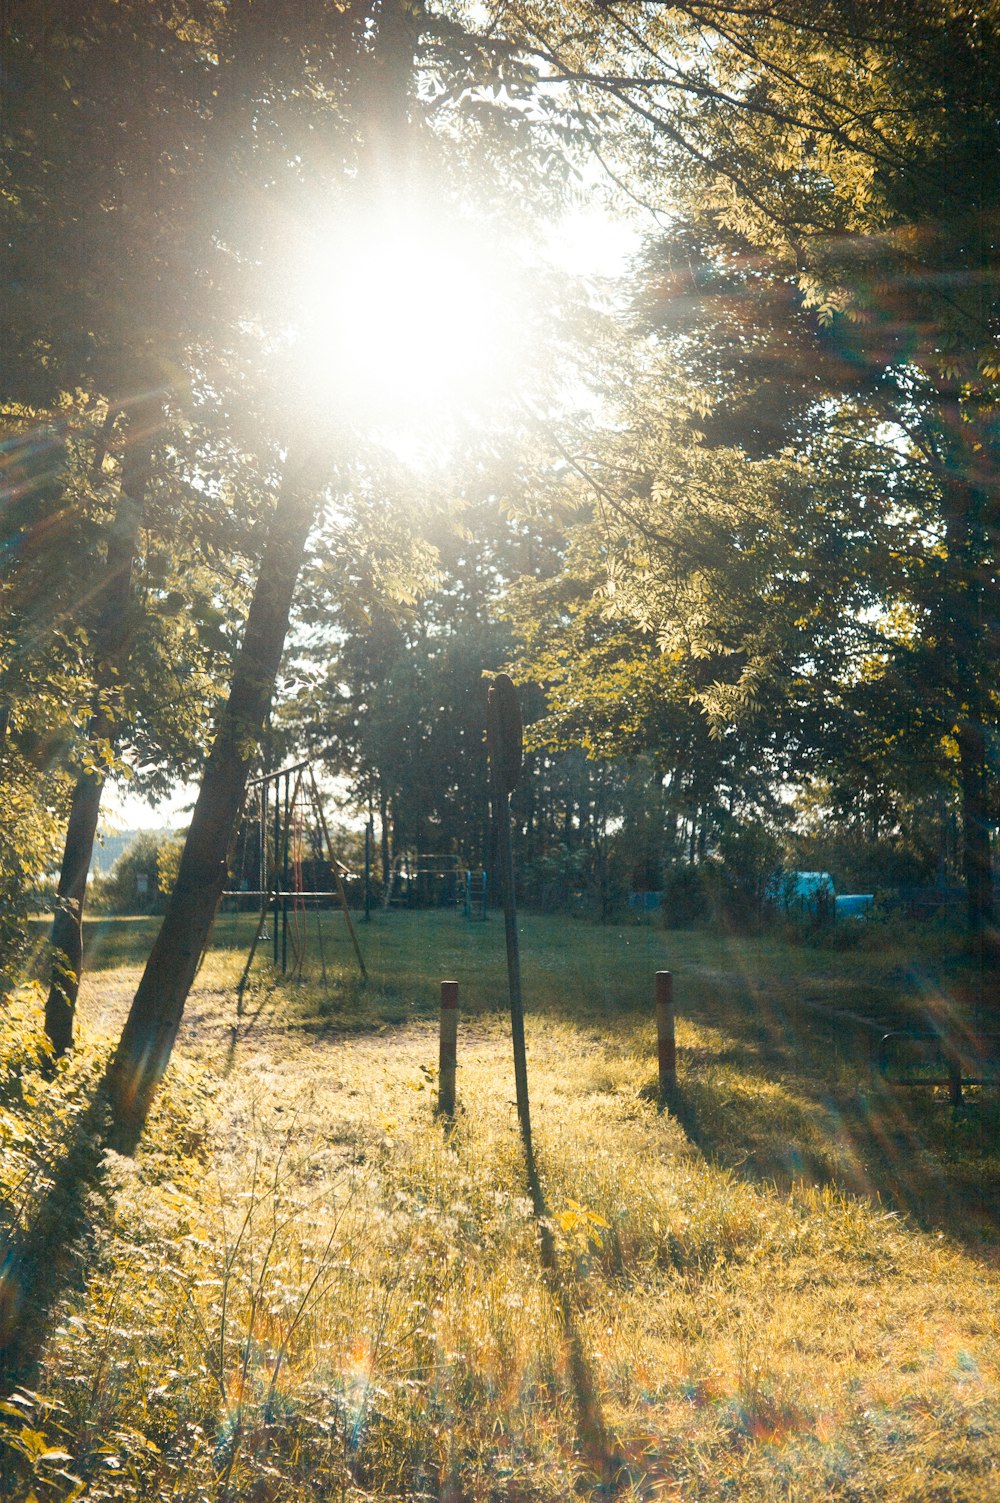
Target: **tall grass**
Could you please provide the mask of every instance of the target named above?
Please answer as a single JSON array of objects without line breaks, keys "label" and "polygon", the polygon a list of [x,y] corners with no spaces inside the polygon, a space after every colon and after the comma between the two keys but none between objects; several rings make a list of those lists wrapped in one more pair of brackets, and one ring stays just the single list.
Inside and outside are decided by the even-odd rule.
[{"label": "tall grass", "polygon": [[[233,1054],[229,1052],[239,951],[210,956],[192,1002],[192,1023],[136,1161],[105,1155],[95,1188],[79,1286],[67,1288],[35,1382],[5,1405],[9,1499],[317,1499],[559,1500],[598,1488],[579,1441],[560,1305],[543,1273],[517,1132],[503,999],[500,927],[409,915],[375,923],[363,934],[373,983],[364,990],[352,979],[349,954],[329,968],[330,987],[279,980],[263,966]],[[837,1092],[870,1090],[846,1052],[823,1074],[820,1046],[805,1058],[746,1011],[783,969],[777,948],[667,941],[657,930],[550,926],[531,920],[524,931],[529,1060],[538,1155],[568,1307],[614,1437],[621,1499],[985,1499],[998,1494],[998,1309],[995,1255],[929,1222],[923,1229],[875,1195],[850,1192],[862,1165]],[[681,1116],[656,1113],[651,972],[666,962],[675,970],[680,1010]],[[458,1113],[451,1129],[434,1115],[436,981],[458,976],[462,999]],[[884,1131],[924,1154],[928,1177],[949,1171],[908,1111],[883,1103]],[[84,996],[90,1028],[118,973],[111,966]],[[962,1124],[953,1123],[954,1155],[962,1163]],[[63,1084],[41,1084],[54,1106]]]}]

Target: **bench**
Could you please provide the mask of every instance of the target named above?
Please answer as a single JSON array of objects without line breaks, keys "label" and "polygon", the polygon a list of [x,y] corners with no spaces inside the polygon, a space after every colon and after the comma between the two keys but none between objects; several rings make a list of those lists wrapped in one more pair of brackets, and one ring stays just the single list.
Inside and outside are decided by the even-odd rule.
[{"label": "bench", "polygon": [[883,1034],[878,1045],[875,1064],[881,1077],[893,1084],[947,1085],[952,1106],[961,1106],[964,1086],[1000,1083],[1000,1034],[980,1034],[950,1037],[934,1029],[896,1028]]}]

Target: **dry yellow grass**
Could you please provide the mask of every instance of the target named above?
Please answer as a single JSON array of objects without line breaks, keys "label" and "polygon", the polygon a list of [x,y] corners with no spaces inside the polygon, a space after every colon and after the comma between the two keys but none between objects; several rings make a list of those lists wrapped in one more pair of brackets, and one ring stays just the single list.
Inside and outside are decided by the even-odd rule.
[{"label": "dry yellow grass", "polygon": [[[176,1068],[137,1161],[105,1158],[81,1288],[66,1295],[36,1385],[8,1424],[39,1435],[10,1499],[73,1497],[78,1477],[88,1499],[325,1499],[556,1500],[597,1487],[592,1458],[582,1451],[561,1305],[543,1271],[517,1131],[506,1021],[488,1009],[462,1022],[458,1116],[450,1131],[433,1113],[436,1036],[427,976],[386,993],[386,1011],[403,1008],[406,1020],[345,1033],[328,1025],[345,1019],[315,990],[261,986],[241,1037],[231,1053],[232,961],[216,956],[201,976]],[[938,1225],[923,1225],[842,1187],[864,1170],[862,1141],[845,1128],[810,1074],[799,1077],[726,1029],[724,1015],[681,1022],[681,1118],[656,1114],[651,1019],[626,1007],[613,1017],[591,940],[585,957],[571,960],[579,1007],[533,1011],[527,1025],[537,1154],[569,1312],[612,1436],[622,1500],[983,1500],[1000,1496],[1000,1314],[995,1257]],[[767,1179],[739,1159],[747,1123],[760,1153],[783,1140],[818,1172]],[[88,983],[89,1018],[112,1025],[127,990],[111,972]],[[697,1142],[684,1127],[684,1090],[697,1102]],[[417,968],[431,975],[439,956],[420,953]],[[644,959],[657,959],[652,940],[639,930]],[[481,964],[496,965],[492,938]]]}]

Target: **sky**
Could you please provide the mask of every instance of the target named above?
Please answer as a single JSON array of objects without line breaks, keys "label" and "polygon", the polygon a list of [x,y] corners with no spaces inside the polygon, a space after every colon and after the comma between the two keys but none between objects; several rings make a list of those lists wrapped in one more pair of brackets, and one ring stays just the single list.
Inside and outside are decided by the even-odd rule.
[{"label": "sky", "polygon": [[[598,201],[581,203],[570,210],[551,229],[545,253],[557,268],[583,280],[612,279],[623,275],[629,258],[638,247],[642,228],[634,221],[615,216]],[[102,827],[115,832],[131,829],[183,829],[188,823],[198,789],[196,784],[179,785],[170,796],[152,805],[123,788],[108,785],[102,803]]]},{"label": "sky", "polygon": [[195,784],[179,785],[170,797],[152,806],[145,800],[129,793],[124,789],[108,784],[103,795],[101,809],[101,828],[113,833],[138,829],[182,829],[189,823],[191,810],[198,790]]}]

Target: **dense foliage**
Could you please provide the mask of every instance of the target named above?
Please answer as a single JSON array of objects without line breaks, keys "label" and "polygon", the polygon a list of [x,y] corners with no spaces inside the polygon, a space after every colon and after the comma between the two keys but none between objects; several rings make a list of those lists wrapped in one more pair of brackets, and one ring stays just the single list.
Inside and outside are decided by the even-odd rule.
[{"label": "dense foliage", "polygon": [[[3,118],[5,511],[0,749],[18,817],[3,816],[5,945],[15,945],[32,880],[51,867],[65,818],[48,1031],[60,1050],[71,1042],[87,870],[106,777],[157,793],[178,775],[205,775],[162,932],[117,1069],[154,1026],[170,1044],[218,895],[245,781],[254,766],[305,748],[348,783],[352,812],[378,823],[382,877],[408,852],[447,852],[476,867],[492,859],[482,748],[483,672],[513,666],[523,686],[531,746],[513,811],[522,889],[533,901],[616,909],[636,889],[690,886],[689,866],[755,913],[759,879],[738,874],[753,840],[787,865],[820,853],[809,820],[838,826],[838,882],[875,888],[964,880],[970,929],[984,956],[993,912],[991,830],[998,811],[995,689],[997,30],[990,5],[968,15],[939,0],[914,6],[669,4],[467,7],[401,3],[226,8],[193,0],[164,14],[132,2],[42,18],[31,4],[11,8],[6,66],[16,84]],[[448,371],[433,360],[449,311],[418,327],[428,378],[378,331],[386,307],[400,330],[434,281],[405,232],[425,203],[467,235],[456,254],[481,260],[492,290],[454,308],[470,322]],[[619,209],[642,204],[641,247],[617,284],[578,286],[544,258],[541,226],[601,181]],[[518,353],[503,348],[492,303],[520,302]],[[350,357],[351,302],[366,310],[370,363]],[[379,222],[399,237],[395,261],[372,259],[368,237]],[[306,282],[320,251],[337,286],[325,300]],[[293,650],[278,669],[294,598]]]},{"label": "dense foliage", "polygon": [[[18,1501],[562,1503],[565,1498],[980,1500],[996,1485],[995,1212],[997,939],[993,845],[1000,809],[1000,0],[568,0],[96,0],[88,5],[8,0],[0,14],[0,1494]],[[518,681],[527,744],[511,804],[537,1132],[531,1137],[514,913],[376,913],[359,944],[325,902],[293,904],[294,969],[279,979],[261,942],[270,870],[258,774],[310,757],[346,824],[286,821],[284,866],[325,901],[334,851],[357,873],[369,862],[388,908],[399,871],[496,873],[508,812],[490,806],[484,738],[487,683]],[[106,784],[157,799],[183,778],[200,785],[185,835],[141,834],[100,882],[87,882]],[[460,1107],[433,1096],[428,1041],[444,974],[462,989]],[[633,253],[611,276],[572,273],[564,244],[575,218],[597,236],[630,222]],[[676,976],[682,1070],[668,1092],[674,1009],[657,1005],[659,1073],[650,1013]],[[877,1040],[917,1085],[899,1092],[870,1069]],[[827,872],[867,916],[833,925]],[[510,1000],[519,1145],[499,1014]],[[455,884],[427,880],[404,898],[455,901]],[[55,893],[48,940],[28,915]]]}]

